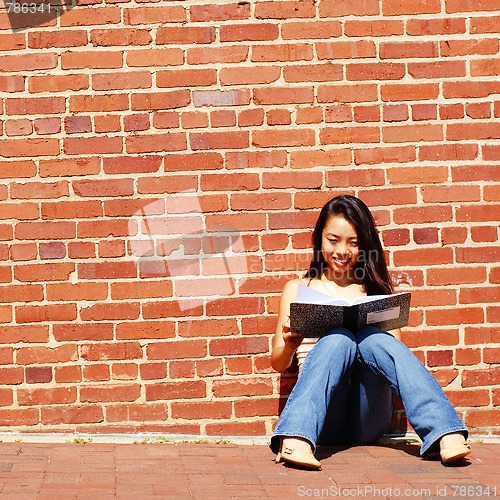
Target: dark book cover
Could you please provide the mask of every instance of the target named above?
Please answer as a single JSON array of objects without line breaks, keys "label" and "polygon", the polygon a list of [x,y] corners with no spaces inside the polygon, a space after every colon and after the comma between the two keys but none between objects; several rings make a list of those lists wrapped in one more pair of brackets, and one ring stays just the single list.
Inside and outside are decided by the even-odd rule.
[{"label": "dark book cover", "polygon": [[294,302],[290,304],[290,315],[291,331],[307,337],[320,337],[336,327],[344,327],[355,333],[366,325],[372,325],[383,331],[399,328],[407,325],[410,307],[411,293],[404,292],[385,296],[363,297],[359,298],[360,302],[349,305],[338,305],[326,303],[316,303]]}]

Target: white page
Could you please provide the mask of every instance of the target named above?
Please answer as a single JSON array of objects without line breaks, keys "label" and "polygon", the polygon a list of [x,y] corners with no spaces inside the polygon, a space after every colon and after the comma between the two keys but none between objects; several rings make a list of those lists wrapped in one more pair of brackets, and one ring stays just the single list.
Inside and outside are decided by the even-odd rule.
[{"label": "white page", "polygon": [[331,296],[305,286],[306,285],[299,284],[298,287],[297,294],[295,302],[306,303],[320,304],[339,305],[343,306],[351,304],[348,301],[331,297]]},{"label": "white page", "polygon": [[373,301],[386,298],[390,296],[394,296],[401,295],[408,292],[398,292],[400,293],[385,295],[373,295],[357,297],[352,303],[353,304],[359,304]]},{"label": "white page", "polygon": [[[303,303],[326,304],[345,306],[346,305],[352,305],[370,302],[391,296],[390,294],[386,295],[370,295],[357,297],[351,302],[344,299],[335,298],[329,295],[310,288],[302,284],[299,283],[295,302]],[[401,295],[408,292],[400,292],[392,295]]]}]

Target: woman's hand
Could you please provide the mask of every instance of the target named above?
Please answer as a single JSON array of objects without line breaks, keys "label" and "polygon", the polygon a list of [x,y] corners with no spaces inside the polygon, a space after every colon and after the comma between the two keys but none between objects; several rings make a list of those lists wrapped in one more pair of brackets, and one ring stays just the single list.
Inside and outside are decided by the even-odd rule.
[{"label": "woman's hand", "polygon": [[294,351],[299,347],[303,340],[302,335],[292,332],[290,328],[290,321],[289,316],[286,322],[282,326],[282,334],[283,340],[286,346]]},{"label": "woman's hand", "polygon": [[280,372],[286,371],[291,364],[296,350],[302,342],[303,337],[297,333],[291,332],[289,316],[290,314],[290,303],[296,299],[298,284],[302,281],[297,279],[291,280],[286,283],[281,296],[277,323],[275,333],[272,340],[271,365],[274,369]]}]

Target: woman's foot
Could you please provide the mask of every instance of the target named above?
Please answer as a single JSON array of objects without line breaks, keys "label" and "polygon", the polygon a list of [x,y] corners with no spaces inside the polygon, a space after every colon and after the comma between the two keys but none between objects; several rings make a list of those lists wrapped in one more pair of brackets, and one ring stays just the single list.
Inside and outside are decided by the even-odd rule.
[{"label": "woman's foot", "polygon": [[466,441],[462,433],[457,432],[445,435],[440,439],[440,453],[442,464],[449,464],[460,460],[471,453],[470,446]]},{"label": "woman's foot", "polygon": [[321,468],[321,464],[314,456],[312,452],[311,446],[307,440],[300,438],[288,437],[286,438],[282,438],[281,442],[280,451],[275,459],[276,463],[283,461],[299,466],[311,469],[320,470]]}]

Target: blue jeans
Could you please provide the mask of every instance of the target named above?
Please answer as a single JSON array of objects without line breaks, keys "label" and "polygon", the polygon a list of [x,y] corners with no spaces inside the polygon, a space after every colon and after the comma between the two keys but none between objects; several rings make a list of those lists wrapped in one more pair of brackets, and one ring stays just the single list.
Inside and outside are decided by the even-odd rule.
[{"label": "blue jeans", "polygon": [[454,432],[461,432],[467,437],[468,431],[444,393],[441,387],[424,366],[404,344],[389,334],[369,325],[355,334],[344,328],[336,328],[320,339],[308,354],[303,364],[301,373],[280,416],[278,424],[271,439],[271,448],[276,454],[279,450],[280,436],[300,437],[309,441],[314,452],[317,444],[369,444],[381,437],[391,423],[393,408],[392,391],[400,397],[410,424],[422,441],[420,454],[425,455],[442,436]]}]

